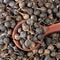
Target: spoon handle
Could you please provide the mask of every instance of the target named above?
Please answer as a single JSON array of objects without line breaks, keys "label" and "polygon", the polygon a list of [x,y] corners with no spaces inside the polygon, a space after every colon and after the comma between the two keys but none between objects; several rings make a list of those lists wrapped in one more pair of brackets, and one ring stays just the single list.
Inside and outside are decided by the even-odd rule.
[{"label": "spoon handle", "polygon": [[44,35],[45,36],[52,33],[57,32],[59,32],[60,30],[60,23],[56,23],[58,24],[54,24],[52,25],[47,27],[48,30],[47,31]]}]

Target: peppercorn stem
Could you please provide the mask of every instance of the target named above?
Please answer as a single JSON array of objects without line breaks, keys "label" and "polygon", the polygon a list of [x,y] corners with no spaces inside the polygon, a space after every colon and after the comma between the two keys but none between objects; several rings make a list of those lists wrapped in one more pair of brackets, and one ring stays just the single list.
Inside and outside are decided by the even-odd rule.
[{"label": "peppercorn stem", "polygon": [[18,13],[22,15],[24,19],[28,19],[29,17],[29,15],[28,14],[17,11]]},{"label": "peppercorn stem", "polygon": [[41,10],[41,8],[36,8],[37,10]]},{"label": "peppercorn stem", "polygon": [[0,23],[1,24],[6,23],[4,22],[8,22],[8,21],[4,21]]},{"label": "peppercorn stem", "polygon": [[12,18],[16,18],[16,16],[9,16]]},{"label": "peppercorn stem", "polygon": [[6,43],[3,49],[2,50],[2,51],[6,49],[8,46],[8,44]]},{"label": "peppercorn stem", "polygon": [[17,9],[17,12],[23,16],[25,16],[25,14],[21,12],[20,13]]}]

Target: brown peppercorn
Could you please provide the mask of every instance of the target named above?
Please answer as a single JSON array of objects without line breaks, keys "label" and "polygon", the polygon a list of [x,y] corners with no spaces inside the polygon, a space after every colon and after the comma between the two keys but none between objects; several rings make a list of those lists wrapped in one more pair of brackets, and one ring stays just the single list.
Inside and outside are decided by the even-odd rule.
[{"label": "brown peppercorn", "polygon": [[44,55],[46,55],[50,54],[50,50],[46,49],[44,51]]},{"label": "brown peppercorn", "polygon": [[45,5],[48,9],[51,5],[51,3],[45,3]]},{"label": "brown peppercorn", "polygon": [[8,35],[12,35],[12,29],[8,29]]},{"label": "brown peppercorn", "polygon": [[35,47],[35,43],[33,41],[30,46],[30,49]]},{"label": "brown peppercorn", "polygon": [[21,39],[20,38],[19,34],[15,34],[15,39],[17,40]]},{"label": "brown peppercorn", "polygon": [[50,44],[48,47],[49,50],[54,51],[54,46]]},{"label": "brown peppercorn", "polygon": [[22,20],[22,17],[21,16],[17,16],[16,18],[16,22],[17,20],[18,22]]},{"label": "brown peppercorn", "polygon": [[15,0],[17,2],[20,0]]},{"label": "brown peppercorn", "polygon": [[11,23],[11,28],[14,28],[16,24],[17,23],[13,20],[9,22]]},{"label": "brown peppercorn", "polygon": [[18,28],[18,33],[20,33],[22,31],[21,28]]},{"label": "brown peppercorn", "polygon": [[39,60],[41,59],[37,56],[33,58],[35,59],[33,60]]},{"label": "brown peppercorn", "polygon": [[9,43],[9,38],[4,38],[4,43],[7,44]]},{"label": "brown peppercorn", "polygon": [[42,54],[44,50],[42,48],[37,51],[39,52],[37,53]]},{"label": "brown peppercorn", "polygon": [[25,57],[23,57],[22,60],[27,60],[27,58]]},{"label": "brown peppercorn", "polygon": [[5,24],[4,24],[7,28],[11,27],[11,26],[10,22],[5,22]]},{"label": "brown peppercorn", "polygon": [[57,44],[56,42],[56,46],[59,50],[60,48],[60,42],[58,42]]},{"label": "brown peppercorn", "polygon": [[53,34],[52,35],[52,39],[54,40],[59,38],[59,34],[55,33]]},{"label": "brown peppercorn", "polygon": [[57,54],[57,52],[52,52],[50,55],[53,57],[55,57]]},{"label": "brown peppercorn", "polygon": [[41,11],[42,12],[46,12],[46,8],[44,7],[40,7],[42,8],[36,8],[36,9]]},{"label": "brown peppercorn", "polygon": [[33,57],[33,53],[32,52],[28,52],[27,55],[27,56],[32,58]]},{"label": "brown peppercorn", "polygon": [[24,14],[23,17],[24,19],[28,19],[29,18],[29,14]]},{"label": "brown peppercorn", "polygon": [[25,6],[25,2],[19,1],[19,7],[22,8]]},{"label": "brown peppercorn", "polygon": [[27,24],[23,23],[22,26],[23,31],[29,31],[29,26]]},{"label": "brown peppercorn", "polygon": [[53,12],[51,11],[53,10],[49,9],[46,11],[50,14]]},{"label": "brown peppercorn", "polygon": [[34,53],[32,54],[37,54],[38,53],[38,49],[36,49],[32,51]]},{"label": "brown peppercorn", "polygon": [[10,16],[6,16],[6,21],[11,21],[12,20]]}]

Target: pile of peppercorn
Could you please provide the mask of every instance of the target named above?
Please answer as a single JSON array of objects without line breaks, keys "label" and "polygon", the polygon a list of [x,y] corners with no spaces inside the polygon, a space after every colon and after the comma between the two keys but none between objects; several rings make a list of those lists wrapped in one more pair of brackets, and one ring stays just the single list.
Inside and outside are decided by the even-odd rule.
[{"label": "pile of peppercorn", "polygon": [[36,21],[30,19],[28,20],[27,20],[23,23],[21,25],[18,29],[17,32],[14,37],[15,40],[19,41],[23,49],[27,49],[25,48],[31,49],[35,47],[37,43],[38,44],[40,40],[41,42],[41,40],[43,37],[43,35],[46,31],[46,29],[41,27],[40,24],[36,23]]},{"label": "pile of peppercorn", "polygon": [[[60,22],[60,0],[0,0],[0,60],[60,60],[60,33],[58,32],[59,33],[54,33],[47,36],[45,37],[47,38],[44,38],[43,42],[40,47],[32,51],[28,52],[23,51],[17,48],[13,42],[12,38],[12,34],[13,30],[16,25],[17,24],[22,20],[27,20],[27,22],[22,24],[20,28],[19,28],[17,33],[15,37],[15,38],[17,41],[18,39],[22,47],[22,45],[23,41],[24,43],[26,45],[25,42],[28,41],[27,39],[29,39],[29,44],[30,44],[31,38],[32,40],[31,36],[34,37],[35,37],[32,42],[33,42],[35,46],[36,42],[41,41],[39,40],[43,37],[43,33],[46,31],[44,29],[38,28],[40,24],[41,25],[47,26],[58,23]],[[17,39],[16,38],[17,37],[19,36],[21,36]],[[23,29],[26,28],[27,28],[27,30]],[[30,31],[30,27],[32,28]],[[27,36],[26,37],[26,38],[23,37]],[[26,41],[24,42],[24,39]],[[34,25],[31,25],[32,24]],[[32,35],[33,33],[33,36]],[[37,34],[39,35],[36,35]],[[20,38],[21,37],[23,38]]]}]

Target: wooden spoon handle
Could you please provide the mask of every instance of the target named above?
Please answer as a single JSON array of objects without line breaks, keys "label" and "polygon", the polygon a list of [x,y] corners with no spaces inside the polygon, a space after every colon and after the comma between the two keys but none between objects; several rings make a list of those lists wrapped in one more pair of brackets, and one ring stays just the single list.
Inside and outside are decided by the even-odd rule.
[{"label": "wooden spoon handle", "polygon": [[52,25],[47,27],[48,29],[46,33],[43,35],[45,36],[52,33],[56,32],[60,32],[60,23],[56,23],[58,24],[54,24]]}]

